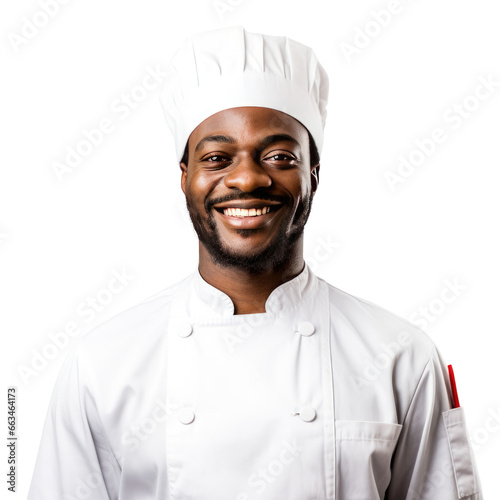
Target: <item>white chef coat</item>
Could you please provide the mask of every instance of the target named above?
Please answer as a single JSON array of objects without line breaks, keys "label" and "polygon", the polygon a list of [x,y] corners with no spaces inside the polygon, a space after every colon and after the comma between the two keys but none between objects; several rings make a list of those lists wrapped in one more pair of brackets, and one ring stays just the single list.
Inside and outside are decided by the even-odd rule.
[{"label": "white chef coat", "polygon": [[230,297],[205,281],[197,270],[181,281],[107,321],[80,338],[65,361],[51,399],[28,499],[157,500],[426,500],[482,499],[481,488],[466,428],[463,408],[452,408],[450,384],[446,368],[432,341],[416,326],[374,304],[341,291],[315,275],[307,265],[299,275],[275,288],[266,301],[264,313],[236,315]]}]

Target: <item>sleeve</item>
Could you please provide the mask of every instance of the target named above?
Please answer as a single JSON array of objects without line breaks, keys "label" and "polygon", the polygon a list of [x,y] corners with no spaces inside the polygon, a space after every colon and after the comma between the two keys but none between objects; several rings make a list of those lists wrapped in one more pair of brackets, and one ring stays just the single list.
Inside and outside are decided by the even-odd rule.
[{"label": "sleeve", "polygon": [[109,445],[100,420],[92,390],[86,379],[78,343],[64,362],[54,388],[45,422],[28,496],[28,500],[45,500],[83,498],[90,500],[114,500],[118,498],[118,489],[120,474],[120,467]]},{"label": "sleeve", "polygon": [[402,429],[393,458],[391,482],[386,493],[386,500],[483,500],[481,486],[470,441],[468,436],[463,407],[451,408],[451,391],[447,369],[435,347],[432,354],[423,371],[404,420]]}]

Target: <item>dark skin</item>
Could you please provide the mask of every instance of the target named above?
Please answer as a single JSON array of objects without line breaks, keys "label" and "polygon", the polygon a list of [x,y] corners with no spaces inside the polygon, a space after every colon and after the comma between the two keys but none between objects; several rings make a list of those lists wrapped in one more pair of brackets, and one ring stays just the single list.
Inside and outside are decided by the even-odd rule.
[{"label": "dark skin", "polygon": [[[293,117],[274,109],[258,107],[239,107],[221,111],[204,120],[191,134],[188,141],[189,160],[188,165],[181,163],[181,186],[185,195],[189,214],[199,238],[199,272],[205,281],[228,295],[234,304],[234,314],[247,314],[264,313],[266,300],[275,288],[297,276],[304,269],[303,248],[303,230],[311,209],[312,200],[318,186],[320,165],[310,165],[307,129]],[[272,212],[241,223],[241,218],[224,215],[222,205],[226,208],[244,205],[249,209],[257,206],[272,205]],[[267,137],[287,134],[290,138],[276,137],[266,143]],[[206,141],[201,140],[214,135],[220,136]]]}]

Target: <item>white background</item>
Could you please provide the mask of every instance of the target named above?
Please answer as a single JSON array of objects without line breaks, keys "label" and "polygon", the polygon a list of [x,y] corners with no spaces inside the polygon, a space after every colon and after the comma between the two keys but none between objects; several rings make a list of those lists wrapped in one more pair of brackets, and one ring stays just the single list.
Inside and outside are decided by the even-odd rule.
[{"label": "white background", "polygon": [[[52,339],[73,321],[82,333],[191,273],[197,264],[197,240],[186,213],[173,144],[160,107],[157,88],[145,92],[138,88],[149,69],[162,68],[181,41],[192,33],[240,23],[248,30],[291,37],[312,47],[330,76],[330,96],[318,191],[306,230],[305,258],[317,274],[336,287],[377,304],[405,318],[422,321],[419,308],[431,310],[424,329],[437,344],[446,362],[453,364],[486,498],[498,496],[498,449],[500,441],[499,341],[499,237],[500,39],[498,3],[493,0],[468,2],[454,0],[310,1],[228,0],[226,12],[218,12],[212,1],[106,0],[66,1],[44,26],[27,28],[28,22],[44,23],[40,2],[23,0],[2,5],[1,81],[0,289],[2,348],[2,391],[10,384],[18,387],[19,476],[18,499],[26,497],[52,388],[62,362],[74,339],[54,353]],[[105,118],[114,126],[78,165],[58,179],[53,164],[64,161],[69,147],[75,148]],[[397,173],[401,157],[410,158],[418,140],[427,141],[437,127],[447,135],[392,191],[384,174]],[[129,274],[129,281],[94,318],[81,314],[88,297],[104,297],[113,271]],[[482,78],[496,83],[488,93],[480,88],[481,101],[473,97]],[[38,366],[29,377],[21,377],[19,368]],[[457,119],[456,106],[466,106],[467,118]],[[137,96],[131,105],[118,104],[125,95]],[[53,353],[53,359],[42,363],[40,353]],[[376,14],[391,7],[390,19]],[[348,56],[348,43],[356,50]]]}]

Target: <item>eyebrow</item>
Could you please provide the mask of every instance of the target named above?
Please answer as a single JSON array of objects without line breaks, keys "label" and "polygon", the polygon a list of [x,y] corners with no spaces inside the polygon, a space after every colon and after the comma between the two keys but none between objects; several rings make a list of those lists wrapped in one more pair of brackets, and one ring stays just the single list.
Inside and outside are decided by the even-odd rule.
[{"label": "eyebrow", "polygon": [[[293,137],[287,134],[283,133],[281,134],[274,134],[266,137],[262,139],[259,143],[259,147],[264,148],[274,143],[286,141],[300,147],[300,143]],[[200,150],[203,144],[210,142],[217,142],[222,143],[233,144],[237,141],[233,137],[222,135],[210,135],[212,136],[207,136],[200,140],[196,146],[194,151],[196,152]]]}]

